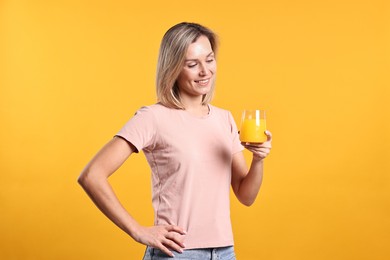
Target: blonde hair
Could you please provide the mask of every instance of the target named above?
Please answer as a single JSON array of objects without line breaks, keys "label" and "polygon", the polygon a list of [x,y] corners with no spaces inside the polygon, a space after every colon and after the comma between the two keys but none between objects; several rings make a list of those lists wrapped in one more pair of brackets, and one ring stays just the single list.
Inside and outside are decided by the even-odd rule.
[{"label": "blonde hair", "polygon": [[[158,101],[165,106],[180,109],[184,109],[184,107],[180,100],[179,90],[176,81],[183,67],[187,50],[190,44],[195,42],[200,36],[206,36],[209,40],[213,51],[216,55],[218,46],[217,39],[217,35],[209,29],[199,24],[183,22],[173,26],[167,31],[163,37],[160,47],[157,66],[156,85],[156,89]],[[204,105],[210,102],[214,93],[214,82],[210,91],[202,97],[202,104]]]}]

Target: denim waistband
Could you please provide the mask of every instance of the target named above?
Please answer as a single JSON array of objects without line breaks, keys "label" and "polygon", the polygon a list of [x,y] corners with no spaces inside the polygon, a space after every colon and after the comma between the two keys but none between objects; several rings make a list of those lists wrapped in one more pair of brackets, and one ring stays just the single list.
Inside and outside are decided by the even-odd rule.
[{"label": "denim waistband", "polygon": [[[196,249],[192,249],[184,250],[183,254],[175,251],[171,251],[174,255],[174,259],[189,259],[196,260],[194,259],[205,260],[236,260],[235,254],[233,246],[226,246],[228,247],[206,248]],[[143,260],[171,260],[173,257],[168,256],[160,250],[151,247],[147,247],[144,255]]]}]

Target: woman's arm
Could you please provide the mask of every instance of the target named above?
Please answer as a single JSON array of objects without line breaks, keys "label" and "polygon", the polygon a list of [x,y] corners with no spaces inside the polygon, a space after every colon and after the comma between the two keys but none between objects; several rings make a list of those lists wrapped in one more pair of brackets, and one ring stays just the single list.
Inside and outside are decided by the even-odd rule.
[{"label": "woman's arm", "polygon": [[144,227],[138,224],[135,220],[124,208],[117,197],[108,181],[108,177],[112,175],[126,160],[136,149],[132,144],[119,137],[115,137],[99,151],[95,157],[88,164],[82,172],[78,179],[79,183],[97,206],[108,218],[135,240],[140,243],[160,249],[168,255],[173,256],[169,248],[182,253],[183,241],[184,230],[176,226],[171,225],[163,226]]},{"label": "woman's arm", "polygon": [[248,170],[243,153],[242,152],[238,153],[233,156],[232,165],[232,187],[235,194],[239,201],[243,204],[247,206],[252,205],[256,198],[262,183],[263,175],[263,160],[267,157],[270,152],[271,148],[272,134],[268,131],[266,131],[267,137],[267,141],[263,143],[257,144],[241,143],[244,147],[253,153],[252,163],[248,172]]}]

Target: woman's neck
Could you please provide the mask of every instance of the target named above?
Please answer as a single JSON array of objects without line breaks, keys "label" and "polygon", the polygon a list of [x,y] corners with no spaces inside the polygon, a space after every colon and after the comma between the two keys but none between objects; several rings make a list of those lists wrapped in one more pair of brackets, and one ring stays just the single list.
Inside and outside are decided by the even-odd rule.
[{"label": "woman's neck", "polygon": [[196,98],[191,99],[185,98],[181,100],[181,102],[185,109],[185,110],[194,115],[199,116],[204,116],[208,114],[209,112],[209,108],[207,105],[203,105],[202,102],[202,98]]}]

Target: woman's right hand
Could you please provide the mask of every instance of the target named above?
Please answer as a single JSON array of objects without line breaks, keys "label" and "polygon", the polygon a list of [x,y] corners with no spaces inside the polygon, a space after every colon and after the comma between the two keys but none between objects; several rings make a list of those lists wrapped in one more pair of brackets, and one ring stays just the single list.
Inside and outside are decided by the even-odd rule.
[{"label": "woman's right hand", "polygon": [[166,254],[172,257],[174,256],[171,250],[174,250],[180,253],[182,253],[185,247],[184,242],[186,231],[179,227],[174,225],[162,225],[160,226],[155,226],[147,227],[139,226],[134,237],[134,239],[138,242],[146,245],[160,250]]}]

